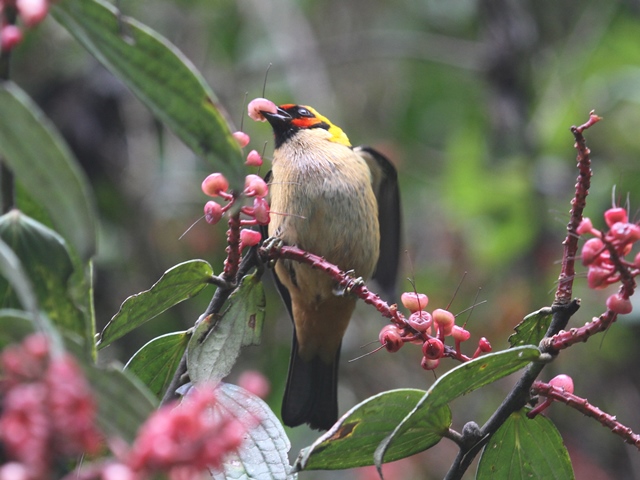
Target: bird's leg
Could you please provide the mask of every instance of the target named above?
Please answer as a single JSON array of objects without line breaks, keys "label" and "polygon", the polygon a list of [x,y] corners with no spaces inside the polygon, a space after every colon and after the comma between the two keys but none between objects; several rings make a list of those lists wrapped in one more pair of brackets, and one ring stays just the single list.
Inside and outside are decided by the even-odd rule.
[{"label": "bird's leg", "polygon": [[[284,241],[279,237],[273,236],[264,240],[262,244],[261,250],[263,255],[268,258],[275,252],[279,252],[284,245]],[[272,267],[275,262],[275,259],[271,259],[269,262],[269,266]]]},{"label": "bird's leg", "polygon": [[355,277],[355,270],[350,270],[345,272],[345,277],[348,279],[344,285],[341,284],[336,286],[333,291],[334,295],[339,296],[345,296],[351,294],[353,290],[357,287],[363,286],[365,283],[363,277]]}]

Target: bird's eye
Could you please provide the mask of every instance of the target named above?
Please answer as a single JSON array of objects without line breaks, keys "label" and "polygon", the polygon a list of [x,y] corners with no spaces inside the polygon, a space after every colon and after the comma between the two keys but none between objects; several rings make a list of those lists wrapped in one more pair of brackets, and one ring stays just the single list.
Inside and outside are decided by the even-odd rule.
[{"label": "bird's eye", "polygon": [[311,117],[315,116],[307,109],[302,107],[299,107],[297,113],[298,111],[298,115],[302,117]]}]

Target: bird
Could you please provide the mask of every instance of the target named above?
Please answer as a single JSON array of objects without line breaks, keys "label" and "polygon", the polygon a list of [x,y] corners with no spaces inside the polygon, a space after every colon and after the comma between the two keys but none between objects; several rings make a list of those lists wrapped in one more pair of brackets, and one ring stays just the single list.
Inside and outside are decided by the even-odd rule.
[{"label": "bird", "polygon": [[[352,147],[346,133],[310,106],[287,104],[276,107],[260,111],[272,128],[275,140],[271,171],[266,177],[269,183],[271,217],[267,234],[285,245],[293,246],[322,257],[365,281],[373,277],[387,297],[392,297],[397,276],[400,245],[400,197],[395,166],[384,156],[369,146]],[[294,261],[278,259],[274,268],[275,283],[293,321],[294,327],[291,357],[281,412],[283,423],[291,428],[307,423],[314,430],[328,430],[338,419],[337,387],[338,383],[338,367],[342,340],[356,305],[356,296],[339,289],[335,281],[323,272]]]}]

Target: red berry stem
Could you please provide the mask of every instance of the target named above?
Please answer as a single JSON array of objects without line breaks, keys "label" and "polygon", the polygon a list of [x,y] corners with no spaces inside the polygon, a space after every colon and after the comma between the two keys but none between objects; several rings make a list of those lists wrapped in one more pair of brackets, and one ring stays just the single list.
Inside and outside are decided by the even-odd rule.
[{"label": "red berry stem", "polygon": [[585,399],[568,392],[561,388],[539,381],[535,381],[531,390],[533,394],[537,394],[564,403],[585,415],[593,418],[600,422],[603,426],[609,429],[615,434],[623,438],[625,442],[635,446],[636,448],[640,449],[640,435],[633,432],[630,428],[625,426],[618,421],[615,416],[611,415],[592,405]]},{"label": "red berry stem", "polygon": [[581,327],[573,328],[568,331],[561,331],[556,335],[544,339],[541,344],[541,350],[548,352],[556,352],[569,347],[574,344],[587,341],[590,337],[596,333],[604,331],[617,319],[617,314],[610,310],[608,310],[598,317],[594,317],[592,320]]},{"label": "red berry stem", "polygon": [[[291,246],[283,246],[278,248],[262,248],[260,254],[264,260],[287,259],[306,264],[312,267],[323,271],[336,281],[339,285],[358,297],[368,304],[373,306],[385,317],[389,318],[395,324],[402,328],[411,328],[403,314],[398,311],[396,304],[389,305],[376,294],[372,292],[363,284],[358,282],[348,274],[335,265],[327,261],[322,257]],[[457,351],[452,347],[444,345],[444,356],[464,362],[469,361],[469,357]]]},{"label": "red berry stem", "polygon": [[364,302],[373,306],[384,316],[391,319],[396,323],[404,327],[405,323],[404,318],[401,313],[397,311],[397,307],[390,306],[376,294],[372,292],[363,284],[358,282],[348,274],[335,265],[327,261],[322,257],[313,254],[292,246],[283,246],[279,248],[262,249],[262,255],[271,260],[280,258],[292,260],[306,264],[312,267],[323,271],[333,279],[341,286],[364,301]]},{"label": "red berry stem", "polygon": [[576,231],[583,217],[583,211],[586,204],[586,198],[588,194],[592,172],[591,167],[590,152],[582,133],[601,119],[591,111],[588,122],[578,127],[573,126],[571,130],[575,139],[574,147],[577,151],[577,165],[579,172],[575,188],[575,195],[571,202],[570,220],[567,226],[567,236],[563,242],[564,248],[561,271],[555,296],[555,304],[567,305],[571,302],[573,281],[575,277],[575,261],[578,250],[578,235]]},{"label": "red berry stem", "polygon": [[241,226],[240,213],[239,211],[229,217],[229,228],[227,232],[227,242],[228,244],[226,249],[227,257],[224,262],[223,279],[229,282],[234,282],[237,274],[240,261],[240,255],[241,251],[240,244],[240,230]]}]

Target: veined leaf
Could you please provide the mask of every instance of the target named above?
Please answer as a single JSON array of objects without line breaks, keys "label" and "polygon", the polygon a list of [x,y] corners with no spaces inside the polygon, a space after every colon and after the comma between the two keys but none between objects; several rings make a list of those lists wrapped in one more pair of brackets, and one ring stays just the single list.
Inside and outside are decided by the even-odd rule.
[{"label": "veined leaf", "polygon": [[223,313],[210,315],[199,323],[189,343],[187,350],[188,371],[191,379],[195,383],[208,382],[217,383],[228,374],[233,366],[242,347],[258,343],[265,314],[265,296],[263,286],[256,274],[243,277],[240,285],[228,300],[228,307]]},{"label": "veined leaf", "polygon": [[52,8],[53,16],[93,55],[108,69],[128,86],[134,94],[190,148],[227,176],[233,188],[241,188],[245,169],[240,147],[232,136],[226,115],[210,87],[189,60],[169,41],[146,26],[121,14],[114,5],[97,0],[62,0]]},{"label": "veined leaf", "polygon": [[[415,408],[418,403],[424,396],[425,391],[413,389],[400,389],[386,392],[373,396],[349,410],[332,428],[301,452],[293,467],[295,471],[320,469],[327,470],[350,468],[375,464],[374,455],[378,446]],[[448,406],[444,405],[431,410],[424,409],[412,417],[411,425],[388,451],[385,460],[389,462],[410,456],[427,449],[438,443],[451,424],[451,412]]]},{"label": "veined leaf", "polygon": [[25,92],[11,82],[0,82],[0,153],[18,179],[29,193],[48,213],[58,230],[85,262],[95,253],[96,238],[95,213],[93,207],[93,200],[89,193],[88,183],[67,146],[53,125]]},{"label": "veined leaf", "polygon": [[185,331],[163,335],[152,340],[146,344],[130,359],[125,368],[139,378],[150,390],[156,397],[161,398],[171,380],[186,349],[190,335]]},{"label": "veined leaf", "polygon": [[192,260],[177,265],[168,270],[150,289],[127,298],[122,305],[119,311],[104,328],[100,336],[98,347],[102,348],[173,306],[196,295],[209,284],[213,271],[210,265],[202,260]]},{"label": "veined leaf", "polygon": [[546,417],[539,415],[532,419],[526,418],[526,409],[513,413],[492,437],[484,449],[478,467],[476,480],[498,479],[513,480],[543,479],[572,480],[574,476],[571,460],[561,437],[554,424]]}]

